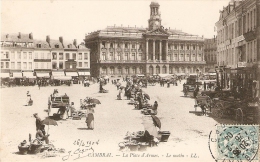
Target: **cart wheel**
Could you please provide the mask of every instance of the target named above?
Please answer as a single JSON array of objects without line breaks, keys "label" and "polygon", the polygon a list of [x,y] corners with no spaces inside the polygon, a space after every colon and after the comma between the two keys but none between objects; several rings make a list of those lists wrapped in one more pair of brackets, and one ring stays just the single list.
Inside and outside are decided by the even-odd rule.
[{"label": "cart wheel", "polygon": [[224,110],[222,109],[220,109],[218,113],[218,118],[222,118],[224,114]]},{"label": "cart wheel", "polygon": [[212,115],[215,117],[218,117],[218,110],[214,108],[212,111]]},{"label": "cart wheel", "polygon": [[238,108],[236,111],[236,122],[242,124],[243,122],[243,112],[241,108]]}]

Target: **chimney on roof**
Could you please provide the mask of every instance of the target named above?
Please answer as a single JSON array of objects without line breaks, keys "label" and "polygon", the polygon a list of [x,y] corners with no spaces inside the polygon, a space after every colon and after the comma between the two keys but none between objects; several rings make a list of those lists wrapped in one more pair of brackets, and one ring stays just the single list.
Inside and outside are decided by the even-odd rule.
[{"label": "chimney on roof", "polygon": [[48,34],[46,37],[46,41],[49,45],[49,47],[51,47],[50,44],[50,36]]},{"label": "chimney on roof", "polygon": [[6,34],[6,38],[9,38],[9,34]]},{"label": "chimney on roof", "polygon": [[63,39],[62,35],[61,37],[60,35],[59,40],[63,47],[64,49]]},{"label": "chimney on roof", "polygon": [[77,48],[77,40],[75,38],[73,41],[73,45]]},{"label": "chimney on roof", "polygon": [[18,33],[18,38],[21,39],[21,32]]},{"label": "chimney on roof", "polygon": [[33,39],[33,33],[29,33],[29,39]]},{"label": "chimney on roof", "polygon": [[48,34],[46,37],[46,42],[50,44],[50,36]]}]

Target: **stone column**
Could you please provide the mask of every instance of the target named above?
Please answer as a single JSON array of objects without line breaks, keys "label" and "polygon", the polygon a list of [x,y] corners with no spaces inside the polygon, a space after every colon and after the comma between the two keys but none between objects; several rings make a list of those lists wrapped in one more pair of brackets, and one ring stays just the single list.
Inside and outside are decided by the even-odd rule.
[{"label": "stone column", "polygon": [[[102,56],[102,49],[101,51],[102,47],[102,41],[99,40],[98,45],[100,46],[98,48],[99,58],[96,59],[101,60]],[[83,54],[82,57],[84,57]]]},{"label": "stone column", "polygon": [[186,55],[186,43],[184,43],[184,47],[183,60],[183,61],[187,60],[185,59]]},{"label": "stone column", "polygon": [[106,41],[105,45],[106,45],[105,49],[106,47],[106,58],[105,56],[106,60],[108,60],[109,50],[109,41]]},{"label": "stone column", "polygon": [[[131,52],[132,46],[132,42],[129,42],[129,52],[128,59],[131,60],[132,60],[132,50]],[[130,69],[129,67],[129,71],[130,73]]]},{"label": "stone column", "polygon": [[116,41],[114,41],[114,46],[113,44],[114,52],[114,59],[115,61],[117,56],[115,55],[117,55],[116,48],[117,48]]},{"label": "stone column", "polygon": [[162,40],[159,40],[159,60],[162,60]]},{"label": "stone column", "polygon": [[165,54],[166,56],[165,55],[166,58],[164,59],[169,60],[168,57],[168,40],[166,40],[166,48],[165,46],[166,50]]},{"label": "stone column", "polygon": [[[125,60],[124,55],[125,55],[124,50],[124,44],[125,42],[123,40],[121,46],[122,46],[121,51],[121,60],[125,61],[123,60]],[[123,71],[123,66],[122,69],[122,74],[124,74]]]},{"label": "stone column", "polygon": [[155,40],[153,38],[153,60],[155,60]]},{"label": "stone column", "polygon": [[149,40],[150,39],[146,39],[146,60],[150,59],[149,58],[148,48],[149,42],[148,44]]},{"label": "stone column", "polygon": [[177,54],[178,58],[177,56],[178,61],[180,61],[179,56],[180,58],[180,42],[178,45],[178,56]]}]

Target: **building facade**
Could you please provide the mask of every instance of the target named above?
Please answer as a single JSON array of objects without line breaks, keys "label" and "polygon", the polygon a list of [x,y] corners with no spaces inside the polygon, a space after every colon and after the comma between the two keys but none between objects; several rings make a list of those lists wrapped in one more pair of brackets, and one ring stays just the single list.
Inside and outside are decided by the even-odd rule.
[{"label": "building facade", "polygon": [[205,39],[204,44],[204,55],[206,63],[205,70],[205,72],[211,72],[215,71],[215,67],[217,64],[217,41],[214,35],[214,38],[210,39]]},{"label": "building facade", "polygon": [[12,35],[6,34],[1,36],[1,73],[10,73],[10,76],[13,77],[22,73],[30,72],[35,74],[40,73],[45,73],[45,75],[51,74],[53,72],[62,72],[66,75],[66,72],[76,72],[81,75],[90,75],[90,50],[86,48],[84,43],[78,44],[76,40],[66,43],[63,41],[63,37],[59,37],[59,40],[54,40],[50,39],[50,36],[46,36],[46,40],[41,40],[33,39],[33,34],[23,34],[19,33],[18,35],[14,34]]},{"label": "building facade", "polygon": [[[241,70],[245,72],[242,74],[235,74],[240,76],[240,80],[247,79],[255,80],[259,84],[256,88],[259,96],[260,65],[260,0],[232,0],[229,4],[220,11],[220,16],[219,20],[216,24],[217,30],[217,63],[219,67],[223,67],[234,72],[230,73],[239,73],[236,71]],[[243,84],[247,84],[244,81]],[[223,77],[228,77],[227,75]],[[227,83],[223,85],[228,85]]]},{"label": "building facade", "polygon": [[257,29],[257,20],[259,16],[257,12],[257,6],[258,0],[242,0],[237,1],[231,1],[228,6],[221,11],[219,20],[216,24],[217,30],[217,35],[218,49],[217,48],[218,56],[218,65],[228,67],[235,68],[241,65],[249,67],[257,63],[257,34],[259,34],[256,29]]},{"label": "building facade", "polygon": [[99,30],[88,34],[85,37],[85,44],[91,51],[91,75],[96,76],[108,75],[115,76],[122,76],[138,74],[144,74],[148,75],[157,74],[179,74],[196,73],[197,68],[201,72],[205,72],[204,49],[204,38],[198,36],[185,33],[179,30],[175,30],[164,28],[161,24],[161,16],[159,10],[160,4],[153,2],[150,5],[150,18],[148,21],[148,28],[126,27],[111,26],[103,30]]}]

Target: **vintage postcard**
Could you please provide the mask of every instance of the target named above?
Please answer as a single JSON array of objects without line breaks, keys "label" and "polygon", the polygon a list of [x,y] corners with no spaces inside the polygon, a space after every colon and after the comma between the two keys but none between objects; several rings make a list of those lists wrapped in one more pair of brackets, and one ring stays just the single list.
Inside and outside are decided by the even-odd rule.
[{"label": "vintage postcard", "polygon": [[106,0],[40,0],[2,0],[1,5],[1,21],[0,116],[0,162],[28,162],[41,161],[45,162],[98,161],[165,161],[188,162],[260,162],[259,147],[260,102],[259,97],[260,63],[260,0],[198,0],[194,1],[184,0],[126,0],[122,1]]}]

